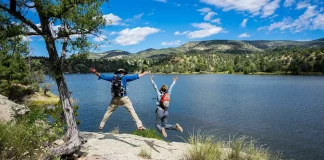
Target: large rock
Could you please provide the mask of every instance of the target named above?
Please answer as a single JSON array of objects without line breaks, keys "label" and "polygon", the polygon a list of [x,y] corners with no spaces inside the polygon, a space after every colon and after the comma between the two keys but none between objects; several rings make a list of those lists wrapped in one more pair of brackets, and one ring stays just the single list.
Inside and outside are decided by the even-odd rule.
[{"label": "large rock", "polygon": [[147,138],[129,134],[98,133],[92,132],[81,132],[81,136],[87,140],[87,143],[83,144],[81,148],[81,152],[86,156],[82,156],[79,160],[137,160],[141,160],[145,159],[141,157],[139,155],[142,149],[152,153],[151,154],[151,158],[161,160],[174,160],[185,159],[185,155],[186,151],[190,145],[186,143],[174,142],[169,143],[164,141],[150,138]]},{"label": "large rock", "polygon": [[27,107],[23,105],[18,104],[8,99],[7,97],[0,95],[0,122],[8,122],[14,120],[14,117],[17,115],[23,115],[30,111],[31,110]]}]

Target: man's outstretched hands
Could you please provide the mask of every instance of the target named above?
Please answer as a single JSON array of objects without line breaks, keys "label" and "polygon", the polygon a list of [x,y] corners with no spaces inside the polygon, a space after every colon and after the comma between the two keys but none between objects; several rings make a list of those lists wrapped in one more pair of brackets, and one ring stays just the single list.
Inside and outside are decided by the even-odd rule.
[{"label": "man's outstretched hands", "polygon": [[149,73],[146,71],[141,73],[140,72],[139,77],[141,77],[145,75]]},{"label": "man's outstretched hands", "polygon": [[96,69],[92,67],[91,66],[90,71],[93,73],[97,72],[96,71]]},{"label": "man's outstretched hands", "polygon": [[177,81],[178,77],[176,75],[174,78],[173,76],[173,81]]}]

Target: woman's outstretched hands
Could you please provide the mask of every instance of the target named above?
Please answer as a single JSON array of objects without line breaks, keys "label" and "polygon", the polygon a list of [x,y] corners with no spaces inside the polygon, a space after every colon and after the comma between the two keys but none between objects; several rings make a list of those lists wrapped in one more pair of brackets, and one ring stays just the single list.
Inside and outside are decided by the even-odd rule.
[{"label": "woman's outstretched hands", "polygon": [[176,75],[174,78],[173,76],[173,81],[177,81],[178,77]]},{"label": "woman's outstretched hands", "polygon": [[96,71],[96,69],[92,67],[91,66],[90,71],[93,73],[97,72]]},{"label": "woman's outstretched hands", "polygon": [[152,82],[154,76],[154,75],[153,74],[150,78]]}]

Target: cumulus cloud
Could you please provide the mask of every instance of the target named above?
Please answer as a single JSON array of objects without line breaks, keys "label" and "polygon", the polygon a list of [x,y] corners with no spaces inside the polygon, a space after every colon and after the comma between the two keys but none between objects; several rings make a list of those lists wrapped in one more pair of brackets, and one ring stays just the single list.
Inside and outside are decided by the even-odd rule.
[{"label": "cumulus cloud", "polygon": [[103,14],[103,18],[105,19],[107,25],[125,25],[122,21],[122,19],[118,16],[117,16],[112,13],[104,15]]},{"label": "cumulus cloud", "polygon": [[93,40],[97,42],[101,42],[106,40],[107,36],[103,35],[99,35],[101,36],[96,36]]},{"label": "cumulus cloud", "polygon": [[217,13],[210,11],[212,12],[208,12],[204,17],[204,20],[207,21],[211,20],[211,18],[215,15],[217,15]]},{"label": "cumulus cloud", "polygon": [[250,35],[246,33],[242,33],[244,34],[241,34],[237,37],[242,38],[246,38],[250,37]]},{"label": "cumulus cloud", "polygon": [[211,20],[212,23],[221,24],[221,19],[220,18],[216,18],[216,19]]},{"label": "cumulus cloud", "polygon": [[151,34],[157,33],[161,30],[160,29],[148,27],[138,27],[131,29],[127,28],[123,30],[118,33],[119,35],[114,41],[119,44],[123,46],[130,45],[138,44],[139,43],[144,40],[145,40],[146,36],[150,35]]},{"label": "cumulus cloud", "polygon": [[270,1],[268,0],[200,0],[201,2],[218,7],[219,8],[223,8],[224,11],[234,10],[239,11],[247,11],[253,14],[258,14],[258,12]]},{"label": "cumulus cloud", "polygon": [[203,13],[207,13],[211,11],[211,9],[206,7],[204,8],[203,8],[196,10]]},{"label": "cumulus cloud", "polygon": [[167,3],[167,0],[156,0],[154,1],[160,2]]},{"label": "cumulus cloud", "polygon": [[320,29],[324,30],[324,14],[319,14],[314,18],[313,25],[312,29]]},{"label": "cumulus cloud", "polygon": [[244,19],[241,24],[241,28],[245,28],[248,21],[248,19]]},{"label": "cumulus cloud", "polygon": [[193,23],[192,26],[193,26],[199,29],[200,30],[192,31],[194,32],[189,32],[187,35],[188,38],[202,38],[210,36],[216,34],[220,33],[220,32],[224,30],[222,29],[224,28],[218,27],[209,23]]},{"label": "cumulus cloud", "polygon": [[167,46],[171,46],[180,45],[181,43],[181,41],[179,40],[175,40],[177,41],[163,42],[161,43],[162,45]]},{"label": "cumulus cloud", "polygon": [[275,22],[271,24],[268,28],[269,31],[276,29],[284,30],[288,29],[292,32],[300,32],[304,30],[309,29],[315,28],[320,29],[320,27],[314,27],[318,22],[320,25],[321,16],[319,16],[319,13],[316,9],[316,6],[308,6],[305,12],[296,19],[295,20],[289,17],[288,18],[284,18],[283,21],[279,22]]},{"label": "cumulus cloud", "polygon": [[280,0],[275,0],[271,2],[264,6],[262,10],[262,14],[261,18],[264,18],[269,16],[273,14],[274,14],[276,9],[279,8],[279,4]]},{"label": "cumulus cloud", "polygon": [[295,2],[295,0],[285,0],[284,5],[284,7],[288,7],[292,6]]},{"label": "cumulus cloud", "polygon": [[184,35],[190,32],[188,31],[181,32],[177,31],[173,34],[176,35]]}]

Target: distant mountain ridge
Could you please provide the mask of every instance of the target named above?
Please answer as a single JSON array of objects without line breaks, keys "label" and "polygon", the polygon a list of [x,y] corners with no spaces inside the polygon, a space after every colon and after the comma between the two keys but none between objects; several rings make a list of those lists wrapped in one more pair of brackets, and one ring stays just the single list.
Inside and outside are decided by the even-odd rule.
[{"label": "distant mountain ridge", "polygon": [[130,54],[129,52],[119,50],[115,50],[104,52],[105,53],[96,54],[96,59],[118,58],[122,57],[129,58],[150,58],[154,59],[156,58],[160,58],[177,53],[232,53],[236,54],[247,53],[253,53],[262,52],[265,50],[270,50],[277,49],[282,47],[286,48],[301,47],[305,48],[318,47],[324,47],[324,38],[320,38],[322,39],[318,39],[310,41],[302,41],[280,40],[220,40],[195,41],[191,41],[184,44],[178,47],[172,48],[167,48],[157,49],[149,48],[145,50],[140,51],[134,54]]},{"label": "distant mountain ridge", "polygon": [[105,59],[116,58],[120,58],[124,56],[126,56],[132,54],[126,51],[118,50],[110,50],[112,51],[108,51],[101,53],[90,53],[89,58],[92,59]]}]

